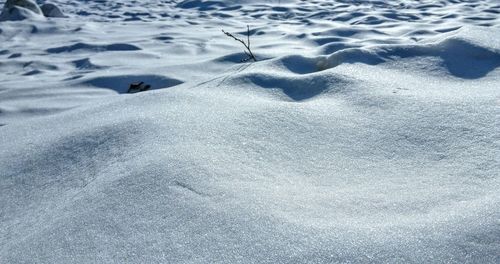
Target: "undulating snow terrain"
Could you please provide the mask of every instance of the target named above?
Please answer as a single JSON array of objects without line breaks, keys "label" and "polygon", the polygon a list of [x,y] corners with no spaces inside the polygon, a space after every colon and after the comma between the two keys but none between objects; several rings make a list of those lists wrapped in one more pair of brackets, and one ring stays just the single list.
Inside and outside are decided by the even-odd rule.
[{"label": "undulating snow terrain", "polygon": [[[500,2],[496,0],[473,1],[269,0],[143,0],[51,0],[64,13],[64,17],[47,17],[19,7],[0,21],[0,263],[500,263]],[[239,63],[245,58],[242,45],[221,33],[222,28],[246,40],[247,24],[251,30],[251,47],[259,62]],[[153,86],[151,91],[127,94],[128,84],[142,81]]]}]

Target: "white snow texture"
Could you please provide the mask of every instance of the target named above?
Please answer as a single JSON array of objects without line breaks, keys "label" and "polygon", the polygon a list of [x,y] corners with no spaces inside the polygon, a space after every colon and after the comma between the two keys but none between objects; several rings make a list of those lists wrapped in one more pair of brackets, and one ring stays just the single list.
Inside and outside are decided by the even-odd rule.
[{"label": "white snow texture", "polygon": [[[313,0],[309,1],[217,0],[38,1],[37,5],[51,4],[53,13],[43,16],[18,5],[0,24],[0,263],[500,263],[500,5],[497,0],[467,1],[453,0],[431,1]],[[250,28],[251,47],[259,62],[242,64],[244,46],[222,34],[221,29],[247,40],[247,24]],[[127,94],[128,85],[138,81],[152,86],[149,91]]]}]

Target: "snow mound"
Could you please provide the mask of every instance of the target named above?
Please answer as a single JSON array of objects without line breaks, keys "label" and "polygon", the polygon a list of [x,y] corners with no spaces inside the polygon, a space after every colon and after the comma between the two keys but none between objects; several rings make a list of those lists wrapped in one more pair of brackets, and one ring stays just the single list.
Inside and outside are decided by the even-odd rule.
[{"label": "snow mound", "polygon": [[6,9],[4,9],[0,15],[0,21],[18,21],[25,20],[27,19],[36,21],[37,20],[43,20],[44,18],[43,16],[36,13],[26,8],[16,6]]},{"label": "snow mound", "polygon": [[[0,263],[475,263],[500,263],[500,201],[498,105],[500,79],[498,30],[500,7],[496,0],[472,1],[346,1],[270,1],[258,0],[124,1],[50,0],[68,13],[68,19],[27,20],[0,23],[0,240]],[[238,63],[244,55],[240,45],[222,35],[221,28],[244,37],[249,23],[253,50],[260,61],[253,63]],[[121,96],[131,82],[151,83],[158,90]]]},{"label": "snow mound", "polygon": [[[441,39],[418,44],[407,45],[374,45],[363,48],[350,48],[339,51],[327,56],[308,57],[299,55],[291,55],[265,61],[246,67],[225,78],[223,83],[231,83],[234,87],[238,87],[238,83],[246,83],[258,88],[263,88],[273,97],[296,102],[314,99],[319,96],[327,94],[343,93],[350,90],[353,82],[363,77],[351,78],[332,70],[337,67],[342,67],[351,64],[363,64],[371,66],[384,65],[384,67],[395,67],[404,68],[432,76],[449,76],[461,79],[481,79],[500,67],[500,48],[493,38],[500,33],[499,29],[491,29],[486,31],[479,29],[463,29]],[[223,61],[232,61],[238,57],[235,55],[231,55],[218,60]]]},{"label": "snow mound", "polygon": [[3,10],[3,11],[8,12],[10,11],[8,10],[14,7],[20,7],[31,11],[37,14],[42,14],[42,12],[40,8],[36,3],[35,1],[29,0],[7,0],[4,5]]},{"label": "snow mound", "polygon": [[42,5],[41,4],[40,8],[42,12],[45,17],[51,17],[60,18],[65,17],[64,13],[61,10],[57,5],[50,3],[46,3]]},{"label": "snow mound", "polygon": [[362,63],[371,65],[375,65],[393,60],[402,59],[422,59],[432,57],[439,60],[439,67],[444,68],[446,72],[458,78],[469,79],[479,78],[483,77],[500,66],[500,49],[494,38],[500,34],[500,30],[496,29],[491,29],[488,34],[484,30],[476,29],[475,31],[470,29],[463,29],[458,33],[437,42],[426,44],[426,43],[410,45],[388,45],[376,46],[365,48],[356,48],[346,49],[334,53],[327,58],[326,61],[319,61],[320,66],[325,69],[335,67],[344,63]]},{"label": "snow mound", "polygon": [[66,17],[61,10],[57,5],[50,3],[45,3],[40,6],[35,2],[30,0],[8,0],[5,4],[2,11],[0,15],[0,21],[19,21],[27,19],[36,20],[43,20],[43,17]]}]

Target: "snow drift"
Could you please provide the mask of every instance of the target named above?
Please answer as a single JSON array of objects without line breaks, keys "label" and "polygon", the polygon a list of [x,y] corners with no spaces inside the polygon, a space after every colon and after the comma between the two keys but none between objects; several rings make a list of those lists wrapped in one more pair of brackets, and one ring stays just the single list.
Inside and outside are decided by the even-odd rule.
[{"label": "snow drift", "polygon": [[[444,262],[499,263],[500,228],[499,127],[500,47],[498,26],[469,25],[444,32],[429,30],[432,34],[417,41],[406,39],[408,24],[387,13],[386,6],[372,5],[373,9],[338,2],[314,1],[328,10],[343,10],[344,20],[358,30],[360,21],[370,21],[379,31],[326,30],[315,18],[307,18],[316,10],[288,1],[283,5],[256,2],[240,8],[224,10],[221,0],[205,11],[191,6],[207,5],[206,1],[187,1],[165,4],[162,10],[184,10],[169,24],[150,22],[136,11],[135,20],[122,26],[109,21],[131,18],[120,10],[138,10],[134,4],[101,4],[85,23],[71,20],[82,9],[93,12],[86,0],[77,7],[64,6],[70,13],[65,22],[49,21],[35,24],[31,21],[0,23],[0,38],[11,41],[0,48],[3,84],[0,84],[0,263],[83,263],[365,263],[369,262],[400,263]],[[239,11],[277,18],[274,13],[290,12],[290,22],[306,19],[317,27],[306,33],[301,32],[312,25],[256,26],[252,39],[263,60],[250,64],[236,64],[240,50],[222,36],[210,35],[205,27],[217,29],[229,19],[204,18],[204,12],[223,12],[236,17]],[[465,3],[428,5],[410,2],[406,7],[416,11],[441,13],[442,8],[456,7],[457,14],[465,14]],[[128,82],[148,81],[159,89],[132,95],[122,94]],[[463,22],[459,16],[438,29],[451,28]],[[207,24],[184,28],[196,16]],[[394,22],[376,24],[373,12]],[[324,46],[338,43],[340,49],[327,54]],[[482,8],[496,11],[494,3]]]}]

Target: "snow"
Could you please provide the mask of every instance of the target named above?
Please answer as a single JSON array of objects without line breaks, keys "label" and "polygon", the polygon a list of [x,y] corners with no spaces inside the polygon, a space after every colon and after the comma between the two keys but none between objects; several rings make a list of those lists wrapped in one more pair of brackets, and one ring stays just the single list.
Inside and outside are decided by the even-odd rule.
[{"label": "snow", "polygon": [[[30,18],[0,23],[0,263],[500,263],[500,132],[499,128],[500,70],[500,5],[495,0],[473,1],[272,1],[244,0],[235,1],[50,1],[67,17]],[[260,61],[253,63],[238,63],[244,57],[243,46],[222,34],[221,29],[245,37],[247,23],[251,30],[252,50]],[[129,83],[141,81],[153,86],[150,91],[127,95]]]},{"label": "snow", "polygon": [[65,17],[63,13],[57,5],[50,3],[46,3],[40,6],[40,7],[44,16],[47,17],[57,17],[62,18],[60,17]]}]

